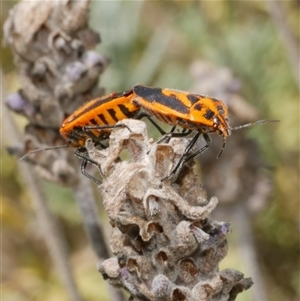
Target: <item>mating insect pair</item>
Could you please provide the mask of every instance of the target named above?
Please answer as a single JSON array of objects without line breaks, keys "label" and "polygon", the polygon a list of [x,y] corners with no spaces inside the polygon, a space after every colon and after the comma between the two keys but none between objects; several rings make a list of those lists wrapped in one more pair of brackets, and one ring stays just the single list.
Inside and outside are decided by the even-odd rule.
[{"label": "mating insect pair", "polygon": [[[65,139],[66,144],[58,147],[46,148],[49,149],[67,147],[71,147],[76,148],[75,154],[82,158],[81,172],[98,184],[101,183],[85,171],[86,165],[89,162],[98,166],[98,163],[89,158],[85,148],[85,143],[88,138],[92,139],[95,144],[104,147],[101,142],[109,137],[112,129],[124,125],[118,125],[117,122],[128,118],[134,118],[139,119],[146,116],[164,137],[160,141],[168,140],[172,137],[183,137],[188,135],[195,131],[196,133],[187,146],[179,161],[169,174],[163,180],[170,177],[181,169],[185,162],[190,160],[204,151],[209,147],[211,141],[208,133],[215,133],[222,136],[223,140],[223,145],[218,157],[222,154],[226,144],[226,140],[232,131],[251,126],[272,122],[276,122],[276,120],[262,120],[252,123],[245,124],[237,127],[231,128],[228,122],[228,110],[223,101],[197,94],[171,89],[152,88],[139,85],[135,85],[131,90],[119,93],[114,93],[91,101],[79,108],[64,121],[61,126],[60,131],[61,136]],[[171,133],[167,133],[150,117],[154,117],[162,122],[173,126]],[[190,154],[190,152],[200,137],[202,134],[206,142],[205,146]],[[184,129],[182,132],[175,132],[176,125]],[[22,159],[29,154],[37,152],[42,150],[35,150],[25,155]]]}]

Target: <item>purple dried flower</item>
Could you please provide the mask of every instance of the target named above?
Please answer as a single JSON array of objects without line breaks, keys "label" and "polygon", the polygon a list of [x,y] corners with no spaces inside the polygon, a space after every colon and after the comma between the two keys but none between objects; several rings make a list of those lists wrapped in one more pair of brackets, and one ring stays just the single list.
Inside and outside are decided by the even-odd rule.
[{"label": "purple dried flower", "polygon": [[35,112],[35,108],[30,104],[26,98],[22,97],[20,93],[12,93],[14,94],[10,94],[7,98],[6,103],[9,108],[10,109],[19,114],[26,115],[24,116],[31,117]]}]

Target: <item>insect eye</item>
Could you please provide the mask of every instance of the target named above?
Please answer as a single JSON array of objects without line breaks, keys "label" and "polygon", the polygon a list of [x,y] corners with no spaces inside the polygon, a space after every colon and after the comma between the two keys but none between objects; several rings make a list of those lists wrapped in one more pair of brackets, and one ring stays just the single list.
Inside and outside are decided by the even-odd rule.
[{"label": "insect eye", "polygon": [[223,107],[222,106],[218,106],[218,109],[217,107],[219,114],[223,115],[224,113]]}]

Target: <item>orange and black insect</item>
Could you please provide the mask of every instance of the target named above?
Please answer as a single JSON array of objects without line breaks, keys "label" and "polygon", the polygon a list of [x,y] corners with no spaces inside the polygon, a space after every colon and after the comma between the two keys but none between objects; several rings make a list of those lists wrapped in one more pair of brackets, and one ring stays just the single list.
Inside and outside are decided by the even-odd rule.
[{"label": "orange and black insect", "polygon": [[76,148],[75,154],[82,158],[81,170],[83,174],[98,183],[101,183],[90,175],[86,173],[85,169],[88,161],[98,166],[97,162],[88,157],[85,147],[85,143],[88,138],[91,138],[94,143],[102,146],[101,141],[108,138],[112,130],[117,127],[125,127],[122,124],[118,125],[117,122],[128,118],[133,118],[140,119],[146,116],[152,124],[154,124],[161,134],[166,134],[147,114],[139,114],[140,108],[131,101],[133,94],[132,90],[119,93],[113,93],[108,96],[93,100],[84,105],[78,109],[63,122],[60,129],[60,134],[65,140],[68,146]]},{"label": "orange and black insect", "polygon": [[138,118],[147,117],[158,129],[162,134],[166,133],[147,115],[143,114],[139,114],[140,107],[136,106],[131,100],[133,93],[132,89],[124,92],[115,93],[92,100],[79,108],[73,113],[65,119],[60,128],[59,132],[66,142],[66,144],[58,146],[35,150],[28,153],[19,160],[21,160],[30,154],[46,150],[68,147],[76,148],[75,154],[82,159],[81,166],[81,172],[86,176],[100,185],[100,181],[99,181],[86,172],[87,163],[89,162],[99,167],[98,163],[90,158],[86,152],[85,143],[88,138],[92,139],[95,145],[99,145],[104,148],[103,141],[108,138],[112,130],[117,127],[125,127],[122,124],[118,125],[117,122],[128,118]]},{"label": "orange and black insect", "polygon": [[[153,116],[164,123],[174,126],[181,126],[184,130],[180,133],[172,133],[168,134],[169,137],[180,136],[187,136],[193,131],[197,132],[187,146],[182,156],[177,164],[165,179],[170,177],[178,171],[185,163],[206,150],[210,146],[211,140],[208,133],[215,133],[222,136],[223,140],[223,145],[218,155],[220,157],[225,147],[227,137],[230,136],[232,131],[251,126],[271,122],[275,122],[278,120],[262,120],[252,123],[245,124],[237,127],[230,127],[228,120],[228,109],[224,102],[213,98],[197,94],[171,89],[152,88],[139,85],[135,85],[133,89],[134,96],[132,97],[132,101],[136,106],[140,107],[151,116]],[[189,153],[194,146],[202,134],[207,144],[190,155]]]},{"label": "orange and black insect", "polygon": [[81,170],[83,174],[93,180],[98,184],[101,183],[85,171],[86,166],[88,161],[98,166],[97,162],[88,157],[85,147],[85,143],[88,138],[91,138],[96,145],[98,144],[103,146],[100,142],[107,138],[108,138],[112,130],[117,127],[123,127],[123,125],[116,125],[117,122],[127,118],[131,118],[138,114],[139,108],[130,101],[133,95],[132,89],[121,93],[115,93],[90,101],[78,109],[63,122],[59,131],[61,135],[65,140],[68,146],[76,148],[75,154],[82,158]]},{"label": "orange and black insect", "polygon": [[21,160],[30,154],[32,154],[40,151],[68,147],[76,148],[75,154],[81,158],[82,158],[81,169],[83,174],[97,183],[100,184],[100,182],[85,171],[88,162],[98,166],[98,163],[88,157],[85,147],[85,143],[88,138],[91,138],[95,144],[104,147],[100,142],[108,138],[113,128],[119,127],[123,127],[123,125],[116,125],[117,122],[127,118],[131,118],[138,113],[139,109],[137,106],[130,101],[133,95],[133,91],[131,90],[119,93],[115,93],[92,100],[79,108],[64,121],[61,126],[59,132],[66,142],[66,144],[58,146],[35,150],[28,153],[19,160]]},{"label": "orange and black insect", "polygon": [[76,148],[84,148],[86,140],[90,138],[95,142],[99,142],[108,137],[112,129],[118,126],[117,122],[127,118],[131,118],[138,113],[139,109],[137,106],[130,101],[133,95],[132,89],[121,93],[113,93],[107,96],[92,100],[79,108],[63,122],[59,130],[61,135],[65,140],[68,146]]}]

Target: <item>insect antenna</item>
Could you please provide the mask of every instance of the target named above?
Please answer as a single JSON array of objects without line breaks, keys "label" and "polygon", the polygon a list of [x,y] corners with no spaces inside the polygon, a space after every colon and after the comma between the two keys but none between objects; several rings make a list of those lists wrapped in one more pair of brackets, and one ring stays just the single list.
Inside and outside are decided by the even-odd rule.
[{"label": "insect antenna", "polygon": [[259,125],[262,125],[268,123],[275,123],[281,121],[279,120],[259,120],[255,122],[249,123],[242,125],[231,128],[231,131],[239,130],[243,128]]},{"label": "insect antenna", "polygon": [[[249,123],[242,125],[231,128],[229,129],[232,131],[234,131],[249,127],[258,125],[262,125],[268,123],[275,123],[281,121],[279,120],[258,120],[258,121],[250,123]],[[226,139],[227,138],[223,137],[223,144],[221,149],[217,157],[217,159],[219,159],[223,152],[226,145]]]},{"label": "insect antenna", "polygon": [[227,138],[223,137],[223,144],[221,149],[217,157],[217,159],[219,159],[223,152],[225,148],[226,144],[226,139]]},{"label": "insect antenna", "polygon": [[24,159],[28,156],[32,154],[47,150],[50,150],[63,148],[70,147],[66,144],[64,145],[62,145],[50,147],[43,148],[34,150],[27,153],[20,158],[19,159],[18,161],[22,161]]}]

